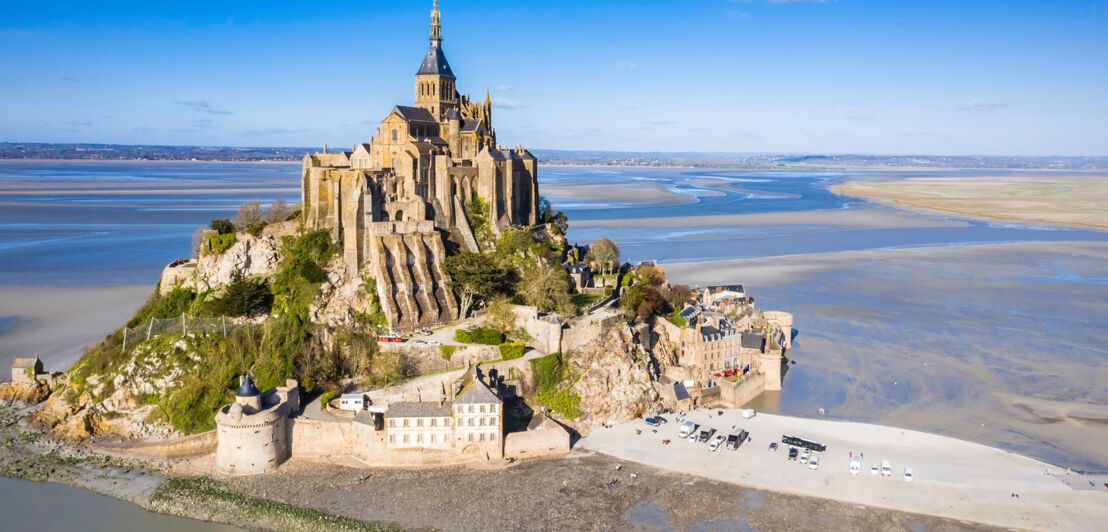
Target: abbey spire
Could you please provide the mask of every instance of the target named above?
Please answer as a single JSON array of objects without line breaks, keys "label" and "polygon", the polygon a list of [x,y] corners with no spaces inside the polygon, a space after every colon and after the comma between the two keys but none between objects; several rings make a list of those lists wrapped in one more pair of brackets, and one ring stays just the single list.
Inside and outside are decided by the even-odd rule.
[{"label": "abbey spire", "polygon": [[438,5],[438,0],[434,0],[433,10],[431,16],[431,30],[429,39],[433,42],[442,42],[441,30],[440,15]]}]

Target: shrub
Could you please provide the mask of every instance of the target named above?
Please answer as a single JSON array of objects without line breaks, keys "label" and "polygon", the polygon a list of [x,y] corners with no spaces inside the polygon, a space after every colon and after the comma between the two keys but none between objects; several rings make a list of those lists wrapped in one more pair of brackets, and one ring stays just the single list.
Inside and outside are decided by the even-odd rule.
[{"label": "shrub", "polygon": [[681,309],[675,309],[669,318],[669,319],[673,324],[680,328],[683,328],[687,326],[687,321],[680,315]]},{"label": "shrub", "polygon": [[455,353],[459,347],[456,346],[440,345],[439,348],[441,355],[444,359],[449,361]]},{"label": "shrub", "polygon": [[228,234],[217,235],[213,235],[208,238],[206,248],[208,253],[215,254],[222,254],[232,247],[236,242],[236,233],[226,233]]},{"label": "shrub", "polygon": [[486,345],[498,345],[502,343],[506,340],[505,334],[499,330],[488,328],[472,328],[467,330],[458,329],[455,333],[455,341],[462,343],[470,343]]},{"label": "shrub", "polygon": [[523,357],[525,349],[525,344],[516,342],[510,342],[506,343],[499,344],[499,350],[503,360],[514,360]]},{"label": "shrub", "polygon": [[556,353],[534,359],[529,362],[535,379],[536,387],[536,393],[540,393],[548,390],[556,386],[564,380],[566,376],[566,369],[561,358],[561,353]]},{"label": "shrub", "polygon": [[320,404],[322,409],[326,409],[327,405],[338,395],[335,391],[328,391],[323,393],[320,399]]}]

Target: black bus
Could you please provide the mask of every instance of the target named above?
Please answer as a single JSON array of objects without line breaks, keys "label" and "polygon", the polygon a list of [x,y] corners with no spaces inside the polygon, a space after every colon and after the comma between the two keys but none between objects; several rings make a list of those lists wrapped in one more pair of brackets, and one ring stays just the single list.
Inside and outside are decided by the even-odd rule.
[{"label": "black bus", "polygon": [[818,452],[822,452],[826,451],[826,444],[788,435],[783,435],[782,442],[787,445],[809,449]]}]

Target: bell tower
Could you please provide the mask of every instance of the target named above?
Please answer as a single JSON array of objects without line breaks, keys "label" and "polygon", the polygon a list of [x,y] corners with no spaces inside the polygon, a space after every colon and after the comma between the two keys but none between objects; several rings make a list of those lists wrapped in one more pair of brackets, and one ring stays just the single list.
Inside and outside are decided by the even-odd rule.
[{"label": "bell tower", "polygon": [[447,61],[441,45],[442,41],[440,15],[438,4],[438,0],[434,0],[433,10],[431,14],[430,44],[429,49],[415,77],[415,106],[428,110],[437,121],[442,122],[450,110],[457,111],[459,104],[459,98],[455,87],[456,79]]}]

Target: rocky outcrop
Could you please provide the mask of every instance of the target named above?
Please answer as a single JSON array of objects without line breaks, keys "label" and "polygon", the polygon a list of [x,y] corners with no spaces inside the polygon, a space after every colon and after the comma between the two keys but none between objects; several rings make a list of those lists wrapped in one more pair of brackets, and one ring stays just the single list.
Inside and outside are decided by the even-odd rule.
[{"label": "rocky outcrop", "polygon": [[652,356],[645,348],[639,334],[619,318],[590,324],[591,339],[569,353],[568,360],[574,382],[570,391],[581,398],[578,407],[583,417],[567,422],[582,434],[587,434],[591,429],[602,425],[623,423],[639,417],[653,408],[658,396],[651,385],[656,369]]},{"label": "rocky outcrop", "polygon": [[41,403],[46,400],[53,391],[56,377],[47,377],[37,378],[29,382],[8,382],[0,383],[0,404],[20,408]]},{"label": "rocky outcrop", "polygon": [[225,252],[218,254],[206,254],[199,259],[194,273],[183,282],[182,286],[202,292],[228,284],[236,272],[240,271],[245,275],[270,275],[276,273],[279,261],[277,238],[271,235],[253,236],[247,233],[238,233],[236,237],[236,242]]}]

